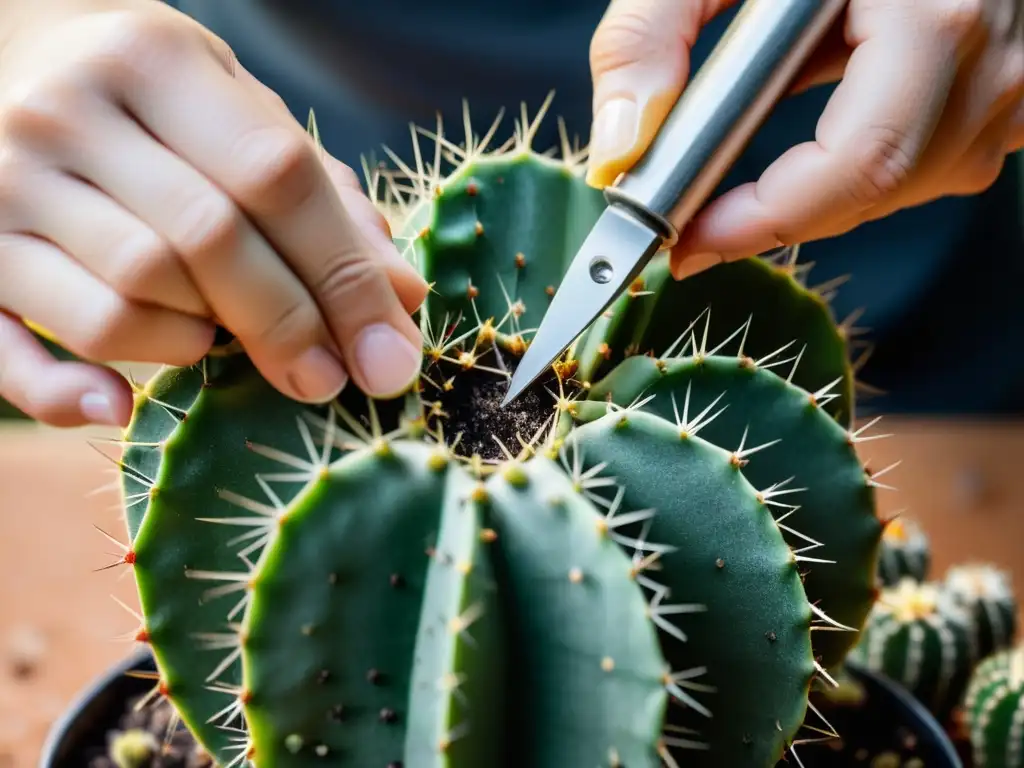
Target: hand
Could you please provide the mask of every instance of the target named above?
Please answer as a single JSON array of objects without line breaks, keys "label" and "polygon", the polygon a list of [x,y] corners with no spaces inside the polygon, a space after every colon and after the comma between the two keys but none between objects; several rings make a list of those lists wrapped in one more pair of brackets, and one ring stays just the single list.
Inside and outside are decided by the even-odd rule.
[{"label": "hand", "polygon": [[[993,184],[1009,154],[1024,146],[1024,8],[1019,0],[851,0],[844,18],[804,69],[792,91],[842,79],[817,125],[815,141],[797,145],[775,160],[756,182],[736,187],[708,204],[686,227],[670,257],[677,280],[724,261],[747,257],[779,247],[841,235],[866,222],[945,196],[977,194]],[[610,183],[640,157],[683,88],[690,72],[689,51],[702,27],[736,0],[613,0],[592,41],[591,57],[595,94],[589,182],[599,187]]]},{"label": "hand", "polygon": [[210,349],[216,322],[233,332],[268,382],[287,395],[305,402],[324,402],[335,396],[350,378],[369,395],[392,396],[410,384],[421,360],[421,337],[410,315],[423,300],[428,286],[392,245],[386,222],[362,192],[354,172],[318,149],[281,100],[238,64],[227,45],[184,15],[155,0],[53,2],[10,35],[0,62],[0,385],[0,395],[39,420],[64,427],[89,423],[127,424],[132,405],[131,388],[118,374],[98,365],[56,362],[16,318],[26,318],[53,332],[63,346],[85,359],[192,365]]}]

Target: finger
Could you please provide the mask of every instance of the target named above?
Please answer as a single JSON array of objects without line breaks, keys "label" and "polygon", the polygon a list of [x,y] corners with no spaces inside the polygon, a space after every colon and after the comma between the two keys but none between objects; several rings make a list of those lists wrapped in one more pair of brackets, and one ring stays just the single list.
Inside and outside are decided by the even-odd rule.
[{"label": "finger", "polygon": [[[264,377],[278,390],[299,401],[324,402],[337,396],[349,378],[332,347],[333,340],[309,291],[224,192],[121,113],[98,106],[83,116],[83,138],[76,151],[60,158],[66,169],[94,183],[162,236],[174,249],[218,322],[235,335]],[[111,148],[116,148],[117,158],[111,159]],[[145,167],[144,175],[134,172]]]},{"label": "finger", "polygon": [[[341,203],[354,222],[379,251],[394,288],[406,311],[411,313],[421,306],[429,290],[418,270],[395,248],[392,231],[385,217],[364,192],[354,171],[336,159],[307,131],[307,137],[316,148],[322,164],[341,199]],[[284,100],[274,91],[256,78],[239,62],[235,62],[233,72],[235,79],[248,88],[285,120],[295,119]]]},{"label": "finger", "polygon": [[955,52],[942,36],[930,37],[923,31],[896,29],[892,35],[877,36],[855,48],[844,78],[835,91],[818,124],[815,141],[797,145],[771,164],[757,182],[738,186],[705,207],[686,228],[672,257],[675,271],[689,254],[720,253],[751,255],[798,242],[807,242],[812,233],[826,232],[848,218],[872,208],[898,193],[916,169],[942,113],[955,76]]},{"label": "finger", "polygon": [[22,185],[23,208],[19,230],[42,237],[53,242],[127,299],[157,305],[196,316],[208,316],[209,308],[170,246],[163,238],[109,197],[94,187],[70,176],[50,172],[35,176],[31,183]]},{"label": "finger", "polygon": [[[214,327],[210,322],[162,308],[128,301],[93,275],[71,257],[46,241],[26,235],[5,235],[0,240],[0,257],[4,264],[5,279],[0,285],[0,307],[38,323],[53,333],[70,352],[89,360],[149,362],[183,366],[193,365],[208,351],[213,341]],[[57,302],[53,297],[67,297]]]},{"label": "finger", "polygon": [[821,42],[802,67],[794,79],[790,89],[790,94],[798,94],[817,86],[839,81],[842,77],[853,51],[846,39],[846,14],[842,14],[832,26],[823,38]]},{"label": "finger", "polygon": [[363,191],[353,171],[325,152],[323,162],[345,208],[361,230],[377,247],[393,287],[406,312],[411,313],[421,306],[429,290],[420,273],[394,246],[393,234],[386,218]]},{"label": "finger", "polygon": [[148,71],[145,76],[162,98],[153,100],[133,89],[128,93],[129,108],[157,138],[225,190],[253,220],[312,293],[343,356],[349,372],[363,391],[382,398],[406,390],[419,372],[422,342],[419,330],[398,299],[373,244],[347,214],[313,147],[295,121],[286,121],[235,81],[211,56],[182,57],[174,71]]},{"label": "finger", "polygon": [[94,424],[127,426],[132,413],[133,401],[130,385],[117,373],[102,366],[73,361],[62,362],[55,359],[20,321],[0,311],[0,395],[33,419],[57,427],[72,427]]},{"label": "finger", "polygon": [[702,27],[737,0],[612,0],[593,36],[590,47],[590,66],[592,75],[594,120],[591,132],[587,181],[598,188],[608,185],[636,162],[646,149],[682,91],[690,73],[690,51]]}]

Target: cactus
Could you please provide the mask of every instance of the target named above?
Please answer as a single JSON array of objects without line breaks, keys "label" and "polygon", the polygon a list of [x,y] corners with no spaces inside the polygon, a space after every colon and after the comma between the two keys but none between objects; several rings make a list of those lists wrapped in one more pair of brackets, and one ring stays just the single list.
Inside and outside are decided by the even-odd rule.
[{"label": "cactus", "polygon": [[985,658],[993,652],[1010,648],[1016,640],[1018,613],[1018,605],[1007,573],[985,563],[959,565],[949,569],[945,579],[945,587],[953,599],[971,613],[975,632],[975,643],[978,659]]},{"label": "cactus", "polygon": [[[848,333],[790,260],[761,260],[710,281],[699,300],[743,321],[713,337],[708,310],[683,325],[661,318],[637,337],[641,346],[679,338],[651,357],[622,349],[633,323],[616,315],[665,309],[660,292],[635,292],[595,324],[538,382],[506,410],[499,407],[510,375],[563,272],[604,203],[582,180],[582,154],[565,141],[561,160],[532,150],[537,125],[524,112],[510,145],[488,150],[495,129],[458,147],[437,131],[435,160],[413,168],[367,169],[369,187],[403,248],[434,288],[418,315],[425,338],[423,372],[409,391],[389,401],[369,400],[351,386],[332,404],[311,408],[275,393],[228,335],[193,369],[167,368],[139,388],[119,461],[128,540],[121,559],[134,573],[141,606],[135,638],[151,646],[159,672],[153,693],[170,702],[205,749],[222,765],[499,766],[771,766],[821,728],[807,692],[841,662],[870,611],[881,530],[874,503],[882,472],[868,473],[853,448],[871,436],[849,424],[854,366],[846,357]],[[736,297],[755,296],[761,283],[773,283],[781,323],[764,333]],[[662,255],[646,274],[665,268]]]},{"label": "cactus", "polygon": [[878,580],[883,587],[895,587],[905,576],[921,582],[928,580],[931,561],[930,544],[926,535],[918,523],[906,517],[897,517],[888,522],[883,534],[878,566]]},{"label": "cactus", "polygon": [[896,586],[884,589],[870,614],[859,641],[849,656],[873,671],[883,674],[904,686],[940,720],[948,718],[960,701],[969,680],[976,656],[970,615],[944,592],[941,584],[917,581],[905,576]]},{"label": "cactus", "polygon": [[152,734],[144,730],[136,728],[121,732],[114,733],[109,740],[108,752],[111,762],[118,768],[145,768],[150,765],[162,746]]},{"label": "cactus", "polygon": [[1014,648],[1000,650],[980,663],[974,671],[965,698],[964,715],[972,750],[973,768],[1022,768],[1024,764],[1024,644]]}]

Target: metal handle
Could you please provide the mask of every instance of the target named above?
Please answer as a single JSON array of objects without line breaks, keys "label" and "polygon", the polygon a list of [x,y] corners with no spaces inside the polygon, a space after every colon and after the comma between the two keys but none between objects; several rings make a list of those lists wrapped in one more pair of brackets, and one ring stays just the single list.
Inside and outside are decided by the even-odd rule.
[{"label": "metal handle", "polygon": [[710,196],[779,99],[785,94],[797,73],[846,5],[846,0],[747,0],[701,69],[684,90],[653,143],[633,169],[604,191],[609,202],[626,206],[662,229],[668,246]]}]

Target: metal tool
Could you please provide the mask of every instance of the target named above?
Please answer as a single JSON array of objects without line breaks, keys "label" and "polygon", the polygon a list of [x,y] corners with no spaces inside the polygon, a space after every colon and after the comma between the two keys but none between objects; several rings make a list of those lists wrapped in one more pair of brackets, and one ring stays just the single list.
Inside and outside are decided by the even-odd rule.
[{"label": "metal tool", "polygon": [[656,252],[675,244],[679,232],[704,204],[778,100],[783,97],[798,72],[845,7],[846,0],[747,0],[703,66],[685,89],[652,144],[634,168],[604,190],[609,204],[583,243],[565,275],[538,330],[513,375],[503,405],[510,403],[552,364],[641,272]]}]

